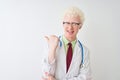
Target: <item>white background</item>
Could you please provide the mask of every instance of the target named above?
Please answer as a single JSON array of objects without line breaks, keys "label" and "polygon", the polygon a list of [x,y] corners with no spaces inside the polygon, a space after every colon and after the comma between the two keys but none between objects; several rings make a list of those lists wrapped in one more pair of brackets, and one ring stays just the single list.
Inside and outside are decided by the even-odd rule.
[{"label": "white background", "polygon": [[88,47],[90,51],[91,63],[92,71],[94,80],[120,80],[120,57],[120,53],[119,49],[120,41],[119,31],[120,27],[120,5],[119,7],[120,1],[118,0],[58,0],[60,1],[54,0],[0,0],[0,80],[40,80],[42,61],[43,56],[42,52],[43,48],[43,39],[45,35],[55,34],[56,35],[61,35],[63,31],[62,30],[62,15],[61,15],[64,10],[69,7],[75,5],[82,9],[85,14],[86,18],[86,20],[81,30],[78,35],[78,37],[82,42],[84,44]]}]

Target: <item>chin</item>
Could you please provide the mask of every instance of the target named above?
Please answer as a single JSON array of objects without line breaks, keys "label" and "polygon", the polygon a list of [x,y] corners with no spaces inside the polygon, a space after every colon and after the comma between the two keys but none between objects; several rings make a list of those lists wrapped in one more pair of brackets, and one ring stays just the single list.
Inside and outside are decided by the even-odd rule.
[{"label": "chin", "polygon": [[74,38],[76,36],[72,35],[68,35],[67,37],[70,38]]},{"label": "chin", "polygon": [[66,33],[65,35],[67,39],[68,38],[71,39],[71,38],[75,38],[76,36],[73,34]]}]

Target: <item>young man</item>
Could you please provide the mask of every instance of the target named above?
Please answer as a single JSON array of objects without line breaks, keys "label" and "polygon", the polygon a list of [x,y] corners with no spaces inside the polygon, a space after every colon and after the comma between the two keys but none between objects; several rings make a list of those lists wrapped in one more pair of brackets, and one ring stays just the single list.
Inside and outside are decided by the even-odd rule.
[{"label": "young man", "polygon": [[82,11],[79,8],[75,7],[71,7],[65,12],[63,20],[63,26],[64,34],[60,37],[58,38],[57,36],[53,35],[47,36],[45,37],[47,41],[48,45],[48,54],[47,58],[44,59],[44,63],[43,74],[42,80],[91,80],[90,62],[89,57],[88,49],[83,45],[80,42],[77,38],[78,31],[80,30],[83,24],[84,20],[84,15]]}]

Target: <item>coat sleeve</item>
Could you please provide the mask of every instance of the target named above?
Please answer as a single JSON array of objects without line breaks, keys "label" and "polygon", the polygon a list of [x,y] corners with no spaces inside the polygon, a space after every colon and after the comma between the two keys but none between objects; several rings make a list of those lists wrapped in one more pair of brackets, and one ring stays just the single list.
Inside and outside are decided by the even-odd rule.
[{"label": "coat sleeve", "polygon": [[84,47],[84,62],[81,66],[79,72],[79,74],[78,75],[73,77],[69,77],[67,76],[62,79],[63,80],[92,80],[91,73],[90,62],[90,58],[88,49]]},{"label": "coat sleeve", "polygon": [[55,68],[56,64],[55,58],[50,64],[48,61],[48,46],[49,45],[45,44],[44,49],[42,54],[44,54],[43,58],[44,56],[44,58],[42,62],[42,73],[41,77],[45,77],[43,78],[47,77],[45,75],[46,71],[47,73],[54,76],[55,72]]}]

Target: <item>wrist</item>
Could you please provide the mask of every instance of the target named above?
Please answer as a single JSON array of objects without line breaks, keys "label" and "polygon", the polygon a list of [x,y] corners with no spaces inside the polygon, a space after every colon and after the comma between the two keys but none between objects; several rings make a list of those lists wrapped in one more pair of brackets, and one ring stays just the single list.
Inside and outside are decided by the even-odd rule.
[{"label": "wrist", "polygon": [[53,61],[55,58],[55,50],[50,50],[52,51],[49,51],[48,59],[49,63],[53,62]]}]

